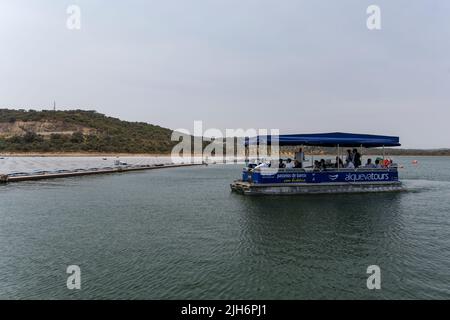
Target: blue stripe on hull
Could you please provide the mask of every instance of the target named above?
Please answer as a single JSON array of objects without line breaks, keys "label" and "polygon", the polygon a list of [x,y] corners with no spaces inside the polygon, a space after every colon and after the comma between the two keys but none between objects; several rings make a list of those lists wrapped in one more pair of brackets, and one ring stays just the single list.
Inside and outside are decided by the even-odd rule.
[{"label": "blue stripe on hull", "polygon": [[351,170],[339,171],[335,170],[325,171],[313,171],[307,172],[303,171],[285,171],[281,170],[278,172],[269,174],[260,172],[243,172],[243,181],[247,181],[256,184],[294,183],[308,183],[313,184],[339,182],[389,182],[398,181],[398,173],[397,169],[373,170],[360,170]]}]

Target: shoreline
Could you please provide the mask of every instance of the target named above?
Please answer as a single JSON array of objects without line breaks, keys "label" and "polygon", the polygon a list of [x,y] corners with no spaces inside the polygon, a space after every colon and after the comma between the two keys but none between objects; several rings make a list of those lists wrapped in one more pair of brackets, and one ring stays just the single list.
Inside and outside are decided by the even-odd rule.
[{"label": "shoreline", "polygon": [[[31,152],[9,152],[1,153],[0,151],[0,157],[111,157],[171,157],[170,153],[165,154],[163,153],[107,153],[73,152],[51,152],[47,153]],[[386,155],[388,157],[395,157],[399,156],[404,157],[450,157],[450,154],[425,154],[421,153],[403,154],[395,154],[391,153]],[[315,156],[334,156],[331,154],[326,154],[319,153],[311,155]],[[380,154],[374,153],[368,153],[363,156],[375,156]],[[284,157],[291,154],[282,152],[279,154]],[[200,157],[203,155],[195,155],[195,157]]]},{"label": "shoreline", "polygon": [[29,152],[25,153],[7,152],[5,153],[0,153],[0,157],[171,157],[171,153],[167,154],[154,153],[156,154],[140,153],[93,153],[73,152],[69,152],[53,153],[55,152],[47,153]]}]

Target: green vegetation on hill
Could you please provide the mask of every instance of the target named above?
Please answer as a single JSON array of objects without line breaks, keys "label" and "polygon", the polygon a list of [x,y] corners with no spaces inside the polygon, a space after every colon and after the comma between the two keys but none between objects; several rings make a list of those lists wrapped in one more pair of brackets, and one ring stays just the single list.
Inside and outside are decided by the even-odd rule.
[{"label": "green vegetation on hill", "polygon": [[[53,152],[57,153],[72,152],[111,153],[170,153],[172,149],[178,142],[171,141],[172,130],[141,122],[130,122],[106,116],[95,111],[76,110],[62,111],[42,110],[44,111],[0,109],[0,152],[34,152],[38,153]],[[386,155],[450,155],[450,149],[421,150],[403,149],[386,149]],[[305,152],[309,154],[336,154],[336,148],[313,148],[305,147]],[[378,155],[383,151],[379,149],[366,149],[363,154]],[[282,147],[281,151],[294,152],[297,148],[289,147]],[[203,141],[203,148],[207,145],[208,141]]]},{"label": "green vegetation on hill", "polygon": [[[152,153],[168,153],[176,143],[171,141],[172,130],[141,122],[129,122],[106,116],[94,111],[75,110],[65,111],[45,111],[0,109],[0,152],[107,152]],[[41,131],[29,128],[45,128]],[[52,131],[52,126],[57,129]]]}]

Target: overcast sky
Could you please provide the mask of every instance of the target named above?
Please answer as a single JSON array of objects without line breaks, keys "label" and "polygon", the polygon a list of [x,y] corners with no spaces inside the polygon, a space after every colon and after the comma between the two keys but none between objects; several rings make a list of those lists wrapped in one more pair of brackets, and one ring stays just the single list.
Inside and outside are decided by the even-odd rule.
[{"label": "overcast sky", "polygon": [[[235,0],[196,0],[122,1],[76,0],[68,1],[34,0],[0,0],[0,107],[35,109],[51,108],[55,99],[59,108],[91,109],[126,120],[147,122],[174,129],[179,128],[193,129],[193,120],[203,120],[206,128],[277,128],[283,133],[308,133],[336,131],[399,135],[403,146],[425,148],[450,147],[450,0],[399,1]],[[366,26],[366,8],[375,3],[381,8],[381,30],[368,30]],[[66,26],[67,6],[77,4],[81,10],[81,30],[69,30]]]}]

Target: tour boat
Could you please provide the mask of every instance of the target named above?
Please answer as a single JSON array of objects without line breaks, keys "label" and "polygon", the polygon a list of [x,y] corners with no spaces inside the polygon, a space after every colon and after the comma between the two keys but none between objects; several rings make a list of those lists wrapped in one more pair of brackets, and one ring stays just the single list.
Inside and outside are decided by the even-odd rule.
[{"label": "tour boat", "polygon": [[[246,161],[247,166],[243,170],[241,179],[234,181],[231,185],[231,190],[247,195],[270,194],[301,194],[334,193],[371,192],[402,191],[403,187],[398,175],[398,166],[390,161],[386,165],[384,147],[391,147],[400,146],[399,137],[363,134],[343,133],[302,134],[271,136],[258,136],[245,139]],[[315,168],[313,154],[309,166],[306,161],[302,163],[302,168],[277,168],[273,165],[269,167],[253,168],[249,165],[248,152],[250,146],[260,147],[263,143],[268,146],[278,144],[279,147],[286,146],[332,147],[337,148],[337,156],[341,159],[341,150],[358,148],[360,153],[363,148],[382,148],[383,157],[379,163],[385,164],[378,168],[367,167],[363,165],[355,168],[349,168],[339,162],[332,167]],[[371,157],[365,155],[366,159]]]}]

